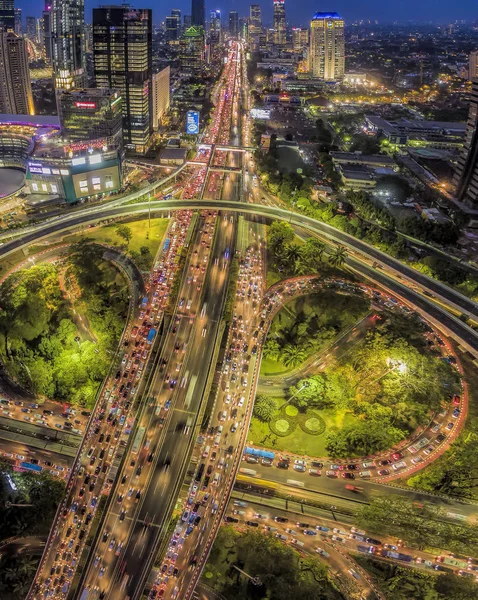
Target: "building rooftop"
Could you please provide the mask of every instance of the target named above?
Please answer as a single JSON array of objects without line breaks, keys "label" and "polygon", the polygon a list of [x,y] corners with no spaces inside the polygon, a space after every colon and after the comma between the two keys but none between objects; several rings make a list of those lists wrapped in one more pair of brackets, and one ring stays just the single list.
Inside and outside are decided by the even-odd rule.
[{"label": "building rooftop", "polygon": [[340,15],[336,12],[316,12],[311,20],[328,19],[341,19]]},{"label": "building rooftop", "polygon": [[0,125],[26,125],[36,127],[60,127],[60,121],[58,116],[44,115],[22,115],[4,114],[0,114]]}]

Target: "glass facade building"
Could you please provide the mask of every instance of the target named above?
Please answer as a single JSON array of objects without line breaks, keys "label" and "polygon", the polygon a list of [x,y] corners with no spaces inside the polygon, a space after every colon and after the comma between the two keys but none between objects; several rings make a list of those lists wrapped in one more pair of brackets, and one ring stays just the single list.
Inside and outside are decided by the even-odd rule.
[{"label": "glass facade building", "polygon": [[126,147],[138,153],[145,153],[151,144],[152,126],[152,19],[151,9],[136,9],[126,6],[108,6],[93,9],[93,41],[94,73],[97,87],[118,89],[123,99],[123,139]]},{"label": "glass facade building", "polygon": [[342,18],[336,13],[317,12],[313,17],[310,28],[309,57],[309,69],[312,77],[327,81],[337,81],[343,79],[345,71],[345,55],[344,22]]}]

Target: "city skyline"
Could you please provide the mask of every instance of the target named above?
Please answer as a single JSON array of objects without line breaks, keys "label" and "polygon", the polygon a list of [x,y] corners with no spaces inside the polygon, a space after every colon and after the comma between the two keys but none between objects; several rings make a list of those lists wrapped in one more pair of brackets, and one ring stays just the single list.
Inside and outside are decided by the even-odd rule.
[{"label": "city skyline", "polygon": [[[426,0],[418,4],[410,0],[404,0],[399,4],[386,5],[379,0],[369,0],[359,5],[351,0],[334,0],[325,6],[315,0],[305,0],[298,4],[286,0],[286,8],[287,20],[289,24],[300,25],[308,23],[317,10],[325,10],[338,11],[348,24],[359,19],[370,20],[377,20],[383,23],[390,23],[397,21],[401,23],[411,22],[418,22],[449,23],[462,20],[474,21],[477,17],[476,9],[472,0],[466,0],[457,7],[444,0]],[[162,4],[160,8],[153,0],[136,0],[129,3],[134,8],[153,8],[153,23],[158,24],[165,19],[172,9],[177,8],[181,10],[182,14],[191,14],[191,0],[178,0],[168,5]],[[31,15],[39,17],[41,13],[42,5],[35,0],[16,0],[15,6],[22,9],[24,18]],[[219,9],[224,17],[231,10],[237,10],[237,2],[233,0],[219,0],[218,2],[206,1],[206,16],[212,10]],[[261,7],[264,24],[272,25],[273,5],[272,0],[261,0],[257,2]],[[85,5],[86,22],[91,22],[92,9],[105,3],[100,0],[86,0]],[[241,18],[249,15],[249,4],[244,4],[238,11]],[[403,18],[404,13],[410,18]]]}]

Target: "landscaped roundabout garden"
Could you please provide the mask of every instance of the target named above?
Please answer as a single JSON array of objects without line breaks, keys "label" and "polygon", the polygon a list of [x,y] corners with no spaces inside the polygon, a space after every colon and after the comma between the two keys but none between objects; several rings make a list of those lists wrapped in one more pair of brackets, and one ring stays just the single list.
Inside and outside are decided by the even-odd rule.
[{"label": "landscaped roundabout garden", "polygon": [[414,438],[433,422],[434,416],[450,406],[453,396],[462,394],[462,384],[455,358],[437,334],[419,316],[377,291],[344,281],[312,280],[302,295],[284,299],[281,309],[274,313],[263,349],[263,362],[248,440],[252,444],[314,457],[351,458],[370,456],[399,446],[408,438]]}]

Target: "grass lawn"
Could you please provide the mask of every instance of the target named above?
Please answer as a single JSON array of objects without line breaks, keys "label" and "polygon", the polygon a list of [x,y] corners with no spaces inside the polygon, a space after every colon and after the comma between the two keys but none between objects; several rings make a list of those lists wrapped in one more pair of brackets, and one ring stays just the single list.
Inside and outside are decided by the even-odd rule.
[{"label": "grass lawn", "polygon": [[266,376],[284,374],[290,371],[281,363],[271,359],[263,357],[261,363],[260,376]]},{"label": "grass lawn", "polygon": [[[268,423],[263,423],[253,416],[247,438],[249,443],[269,448],[274,451],[289,451],[301,455],[305,455],[313,457],[323,457],[327,455],[325,448],[325,437],[327,433],[331,428],[335,427],[339,428],[352,423],[357,420],[353,414],[348,412],[339,412],[331,410],[313,410],[325,421],[326,427],[325,432],[320,435],[312,435],[305,433],[298,425],[295,429],[289,436],[283,437],[279,437],[273,434],[270,429]],[[285,402],[285,397],[274,397],[278,408]]]},{"label": "grass lawn", "polygon": [[[155,255],[167,229],[170,220],[163,218],[151,218],[151,226],[148,230],[148,219],[146,219],[125,223],[131,230],[133,236],[128,245],[128,250],[139,252],[142,246],[148,247],[152,255]],[[64,239],[72,242],[84,237],[103,243],[120,246],[124,244],[124,239],[117,235],[116,230],[116,224],[110,224],[105,226],[97,227],[85,230],[81,235],[75,234]]]}]

